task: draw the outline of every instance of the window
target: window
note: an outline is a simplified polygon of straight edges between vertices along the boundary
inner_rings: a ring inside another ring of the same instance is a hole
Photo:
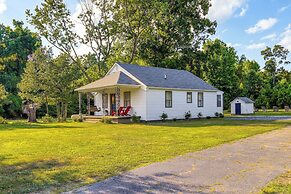
[[[221,107],[222,105],[222,96],[221,95],[217,95],[217,107]]]
[[[166,91],[165,94],[165,107],[168,108],[172,108],[172,91]]]
[[[202,92],[198,92],[198,107],[203,107],[204,105],[204,96]]]
[[[102,108],[108,108],[108,94],[102,94]]]
[[[187,103],[192,103],[192,92],[187,92]]]
[[[130,92],[124,92],[124,107],[131,106],[131,97]]]

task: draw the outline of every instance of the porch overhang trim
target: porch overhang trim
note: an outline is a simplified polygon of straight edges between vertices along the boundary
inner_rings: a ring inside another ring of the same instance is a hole
[[[110,85],[101,87],[88,88],[84,89],[80,88],[74,90],[74,91],[82,93],[91,92],[97,92],[101,90],[108,89],[110,89],[118,87],[123,87],[136,88],[140,88],[141,86],[142,85],[138,85],[122,84],[118,84],[114,85]]]

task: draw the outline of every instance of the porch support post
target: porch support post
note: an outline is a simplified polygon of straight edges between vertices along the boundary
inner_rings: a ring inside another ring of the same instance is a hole
[[[91,109],[90,104],[90,95],[91,94],[87,93],[87,114],[90,115],[90,107]]]
[[[116,87],[116,93],[115,91],[116,101],[116,112],[117,116],[119,116],[118,113],[119,115],[118,111],[120,107],[120,88],[118,87]]]
[[[81,118],[82,114],[82,95],[79,91],[78,96],[79,94],[79,115]]]

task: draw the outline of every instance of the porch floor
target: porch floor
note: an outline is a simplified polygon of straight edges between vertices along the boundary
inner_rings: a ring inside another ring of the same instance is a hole
[[[88,122],[93,123],[100,122],[100,120],[104,117],[106,117],[112,119],[112,122],[115,123],[131,123],[131,120],[132,116],[103,116],[87,115],[83,115],[84,122]]]

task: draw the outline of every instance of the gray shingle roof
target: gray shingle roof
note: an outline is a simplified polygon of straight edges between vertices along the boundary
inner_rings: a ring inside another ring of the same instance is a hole
[[[91,91],[95,89],[107,87],[111,86],[122,85],[140,85],[140,84],[133,80],[122,72],[119,71],[106,76],[96,81],[81,87],[74,91],[85,92]]]
[[[254,103],[254,101],[249,98],[245,97],[238,97],[235,99],[239,99],[246,103]]]
[[[152,87],[169,88],[186,89],[209,90],[219,90],[214,87],[191,73],[187,71],[183,70],[170,69],[153,67],[143,66],[128,64],[118,63],[120,66],[130,73],[147,86]],[[166,80],[165,78],[166,75]]]

